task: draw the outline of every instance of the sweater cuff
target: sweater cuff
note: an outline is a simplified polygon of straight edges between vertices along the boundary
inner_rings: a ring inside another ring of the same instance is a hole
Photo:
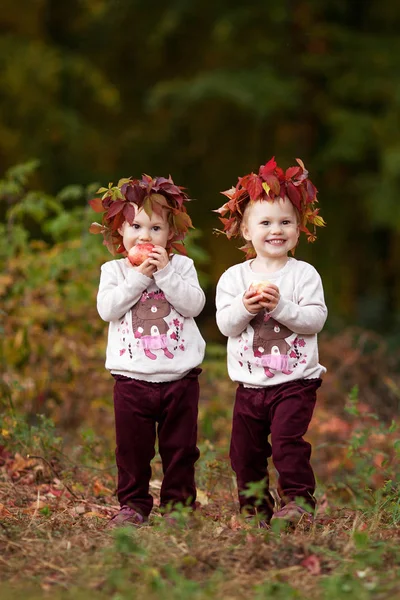
[[[174,271],[173,266],[172,268],[171,262],[168,262],[166,266],[162,269],[160,271],[156,271],[153,276],[157,284],[159,284],[170,277]]]
[[[280,296],[280,297],[279,301],[277,305],[273,310],[269,311],[268,312],[269,315],[278,321],[281,316],[286,312],[288,304],[291,301]]]
[[[152,278],[149,277],[139,272],[134,269],[128,269],[126,279],[128,286],[135,285],[143,285],[144,289],[148,287],[152,281]]]

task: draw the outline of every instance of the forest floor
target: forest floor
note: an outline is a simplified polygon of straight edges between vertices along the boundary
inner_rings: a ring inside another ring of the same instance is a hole
[[[45,416],[29,422],[27,411],[17,414],[10,399],[0,416],[0,600],[72,599],[127,600],[135,597],[150,600],[220,600],[303,599],[400,600],[400,459],[399,420],[393,420],[399,387],[387,378],[394,391],[391,412],[388,391],[373,390],[369,379],[364,385],[362,377],[371,376],[358,355],[339,351],[332,349],[332,363],[339,354],[348,358],[328,371],[307,438],[313,445],[312,461],[318,481],[317,492],[318,508],[314,524],[300,523],[294,530],[281,529],[277,523],[268,531],[239,517],[235,483],[228,457],[232,403],[234,385],[227,381],[223,353],[212,357],[203,370],[199,422],[199,442],[201,456],[196,466],[199,508],[191,518],[185,508],[177,512],[174,526],[161,517],[158,505],[162,475],[159,454],[154,458],[151,491],[155,501],[149,524],[140,528],[131,527],[108,530],[105,525],[118,508],[115,490],[113,411],[110,401],[91,390],[93,401],[82,409],[82,424],[73,431],[60,430]],[[271,487],[276,496],[276,473],[271,465]],[[346,393],[353,378],[362,383]],[[59,407],[60,413],[69,417],[65,403]]]
[[[151,490],[155,498],[155,507],[149,524],[140,528],[132,527],[108,530],[104,527],[118,508],[114,492],[114,475],[77,467],[64,473],[61,462],[9,453],[4,447],[0,456],[0,557],[1,599],[84,598],[121,600],[135,597],[153,599],[199,600],[206,599],[318,598],[327,600],[341,598],[382,600],[400,598],[400,528],[393,498],[360,509],[331,506],[327,495],[320,497],[318,512],[313,526],[301,523],[293,530],[282,530],[277,526],[269,530],[258,529],[256,524],[244,523],[238,514],[234,486],[228,466],[207,465],[215,470],[213,489],[199,489],[199,508],[194,517],[189,517],[184,509],[177,514],[174,526],[161,517],[157,507],[161,480],[152,479]]]

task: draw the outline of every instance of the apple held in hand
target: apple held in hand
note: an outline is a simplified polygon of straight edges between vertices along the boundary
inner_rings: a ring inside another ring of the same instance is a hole
[[[142,244],[137,244],[130,249],[128,253],[128,258],[130,262],[133,266],[138,266],[142,264],[146,260],[153,249],[154,245],[150,243],[144,243]]]
[[[259,281],[255,281],[251,282],[249,289],[253,294],[253,295],[257,295],[262,293],[267,290],[265,289],[272,283],[268,280],[263,280]]]

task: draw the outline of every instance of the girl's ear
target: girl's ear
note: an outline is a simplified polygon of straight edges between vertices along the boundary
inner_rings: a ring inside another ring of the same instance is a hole
[[[168,241],[172,239],[175,233],[171,227],[169,230],[168,237]]]
[[[241,227],[241,233],[243,238],[247,241],[251,241],[251,237],[249,234],[248,227],[243,223]]]
[[[117,230],[120,235],[123,236],[125,225],[126,227],[126,222],[125,220],[121,227],[117,228],[119,229]]]

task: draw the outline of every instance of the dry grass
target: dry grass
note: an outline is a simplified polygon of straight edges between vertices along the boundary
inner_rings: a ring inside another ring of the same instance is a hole
[[[9,582],[0,598],[17,598],[19,593],[29,600],[49,594],[53,597],[77,598],[81,597],[122,599],[131,597],[191,599],[216,598],[235,600],[241,598],[334,598],[328,584],[351,591],[353,598],[396,598],[400,591],[397,583],[400,566],[396,551],[400,541],[400,530],[395,528],[383,511],[370,518],[361,511],[346,509],[328,509],[324,502],[313,527],[299,526],[291,532],[265,531],[244,523],[239,517],[233,490],[226,490],[226,486],[214,486],[212,497],[200,493],[204,503],[189,521],[182,515],[182,526],[171,527],[159,515],[156,507],[149,526],[124,529],[111,533],[104,529],[107,520],[117,507],[112,488],[113,477],[109,474],[100,479],[88,470],[75,471],[75,478],[63,481],[62,472],[56,478],[53,465],[40,460],[8,455],[4,452],[0,474],[0,580]],[[159,483],[156,479],[151,487],[157,503]]]

